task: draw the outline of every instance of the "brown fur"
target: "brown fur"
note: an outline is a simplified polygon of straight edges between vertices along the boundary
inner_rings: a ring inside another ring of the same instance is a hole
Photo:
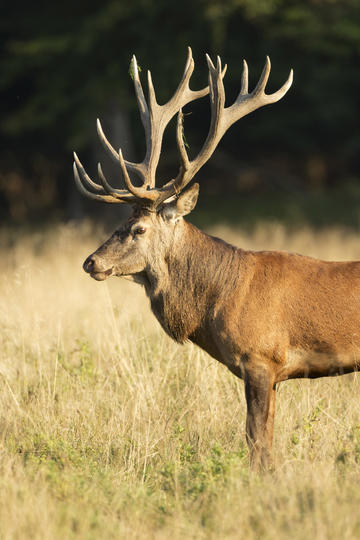
[[[166,263],[168,271],[167,279],[152,287],[151,283],[147,288],[147,293],[150,299],[152,310],[166,332],[175,340],[180,343],[192,338],[208,321],[211,309],[215,310],[225,296],[230,296],[237,279],[236,270],[239,270],[240,251],[219,239],[208,236],[186,222],[184,235],[181,243],[166,256]]]
[[[193,208],[197,200],[188,209],[184,203],[194,196],[194,188],[183,194],[177,203],[167,203],[158,214],[139,211],[84,263],[84,269],[98,279],[104,279],[110,275],[125,275],[144,285],[155,315],[166,332],[180,344],[190,339],[244,380],[248,412],[246,430],[253,467],[266,467],[269,463],[272,442],[276,384],[287,379],[302,377],[317,377],[341,374],[357,370],[360,360],[360,262],[326,262],[295,254],[279,252],[255,252],[238,249],[219,239],[209,236],[183,220],[182,216]],[[146,230],[144,234],[136,235],[134,231],[140,226]]]

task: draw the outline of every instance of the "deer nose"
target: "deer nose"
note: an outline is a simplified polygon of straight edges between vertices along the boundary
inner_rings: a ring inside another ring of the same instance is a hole
[[[83,268],[85,272],[89,273],[93,270],[95,262],[93,255],[90,255],[85,261],[83,264]]]

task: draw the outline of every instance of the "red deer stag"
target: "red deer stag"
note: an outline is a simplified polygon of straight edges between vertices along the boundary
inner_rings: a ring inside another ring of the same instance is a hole
[[[246,434],[253,468],[268,467],[272,445],[276,384],[287,379],[306,377],[311,378],[348,373],[357,369],[360,358],[360,262],[325,262],[301,255],[279,252],[252,252],[234,247],[201,231],[182,218],[195,208],[199,188],[198,183],[183,191],[203,164],[209,159],[226,130],[237,120],[262,106],[279,101],[292,84],[292,71],[283,86],[275,93],[267,95],[265,89],[270,71],[270,59],[266,59],[264,70],[254,90],[248,93],[248,68],[244,60],[241,90],[233,105],[226,107],[223,80],[226,68],[222,69],[219,57],[215,67],[208,56],[209,86],[199,91],[190,90],[189,81],[195,65],[189,48],[185,72],[173,97],[164,106],[157,103],[150,73],[148,71],[148,102],[144,96],[134,56],[133,61],[135,91],[146,138],[146,156],[140,164],[124,160],[121,151],[117,152],[106,138],[98,120],[98,134],[105,148],[120,167],[127,190],[112,188],[98,165],[99,184],[89,177],[75,153],[74,174],[78,188],[90,198],[110,203],[125,203],[134,206],[132,217],[86,260],[82,268],[96,280],[104,280],[111,276],[127,277],[143,285],[150,300],[152,310],[165,331],[179,344],[191,340],[229,368],[234,374],[244,380],[247,406]],[[183,139],[183,122],[182,107],[206,94],[210,95],[211,121],[208,135],[198,155],[192,161],[188,157]],[[156,170],[161,152],[162,138],[167,124],[177,112],[177,144],[180,156],[180,168],[177,176],[161,187],[155,188]],[[143,181],[141,187],[134,186],[130,177],[133,172]]]

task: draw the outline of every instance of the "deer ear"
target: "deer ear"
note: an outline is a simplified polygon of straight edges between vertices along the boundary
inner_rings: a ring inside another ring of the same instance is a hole
[[[162,211],[163,216],[167,219],[171,220],[175,220],[190,213],[196,205],[198,197],[199,191],[199,184],[195,183],[188,189],[184,192],[175,200],[171,202],[164,205]]]

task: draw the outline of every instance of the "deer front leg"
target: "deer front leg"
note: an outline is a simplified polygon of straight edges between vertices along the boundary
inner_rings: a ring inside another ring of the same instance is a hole
[[[274,379],[265,366],[258,366],[255,368],[245,370],[245,392],[247,404],[246,437],[250,452],[250,463],[252,468],[256,470],[266,470],[271,463],[271,451],[272,447],[276,389]]]

